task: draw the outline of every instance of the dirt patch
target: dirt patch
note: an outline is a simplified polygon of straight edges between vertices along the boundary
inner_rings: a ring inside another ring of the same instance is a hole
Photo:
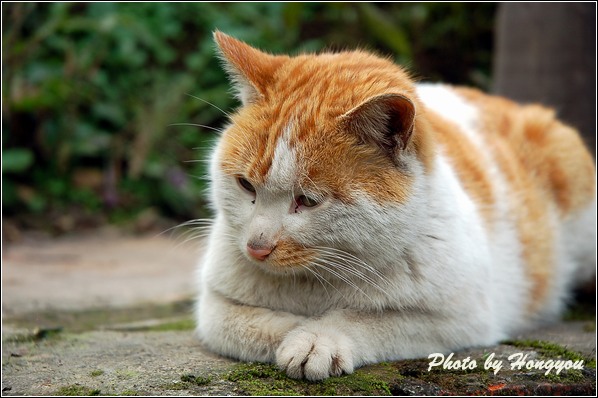
[[[235,385],[218,376],[227,371],[233,362],[204,351],[191,331],[131,332],[95,331],[77,334],[65,333],[34,342],[16,342],[9,339],[4,341],[2,357],[2,377],[3,395],[63,395],[69,392],[80,395],[230,395]],[[191,374],[196,380],[210,380],[205,383],[189,382]]]
[[[145,237],[127,236],[111,230],[103,230],[81,236],[70,236],[62,238],[30,241],[26,240],[18,244],[5,244],[2,256],[2,308],[4,316],[20,315],[25,312],[39,312],[51,310],[76,310],[111,307],[116,308],[151,303],[168,303],[192,298],[195,293],[194,276],[201,249],[200,242],[194,241],[184,244],[179,240],[153,234]]]

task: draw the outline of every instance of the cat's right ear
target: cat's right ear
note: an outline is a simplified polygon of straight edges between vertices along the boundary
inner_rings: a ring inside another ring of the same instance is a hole
[[[288,57],[286,56],[276,56],[262,52],[234,38],[216,30],[213,35],[219,50],[221,58],[224,62],[225,69],[229,74],[236,90],[237,96],[243,105],[253,103],[266,96],[268,86],[271,85],[276,71]]]
[[[408,148],[414,130],[415,114],[415,107],[412,101],[402,94],[384,94],[373,97],[341,116],[341,123],[345,129],[358,137],[361,142],[376,146],[381,152],[395,162],[399,153]]]

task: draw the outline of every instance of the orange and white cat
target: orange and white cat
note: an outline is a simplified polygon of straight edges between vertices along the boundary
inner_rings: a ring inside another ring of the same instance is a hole
[[[556,120],[552,111],[536,105],[524,106],[474,90],[440,85],[415,84],[401,68],[390,61],[362,51],[284,56],[270,55],[217,31],[214,36],[242,103],[217,143],[211,159],[211,201],[216,214],[200,269],[200,290],[197,308],[198,335],[211,351],[242,360],[277,363],[290,377],[317,380],[350,372],[365,364],[495,344],[520,329],[559,316],[572,287],[595,277],[596,213],[595,165],[576,131]]]

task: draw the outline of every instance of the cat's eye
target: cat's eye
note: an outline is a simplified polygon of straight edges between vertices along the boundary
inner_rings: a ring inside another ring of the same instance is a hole
[[[245,190],[251,193],[255,193],[256,192],[255,189],[251,183],[246,179],[242,177],[238,177],[237,180],[240,186]]]
[[[304,195],[300,195],[302,196],[297,197],[296,201],[298,205],[301,205],[308,208],[317,206],[319,204],[317,200],[314,199]]]

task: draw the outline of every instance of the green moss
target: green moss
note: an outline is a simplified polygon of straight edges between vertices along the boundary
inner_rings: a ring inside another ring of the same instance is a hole
[[[554,371],[546,375],[543,374],[542,377],[545,379],[555,383],[575,383],[583,381],[585,378],[583,374],[580,370],[576,369],[569,369],[565,370],[558,374],[554,373]]]
[[[575,361],[583,360],[584,367],[596,369],[596,359],[586,357],[579,353],[557,344],[550,342],[539,340],[509,340],[502,343],[504,344],[522,348],[532,348],[539,352],[543,356],[550,359],[561,359]]]
[[[561,358],[574,361],[582,360],[586,361],[587,358],[575,351],[573,351],[555,343],[539,340],[510,340],[502,342],[504,344],[522,348],[535,348],[540,354],[554,358]]]
[[[191,374],[188,374],[181,376],[181,381],[183,382],[201,386],[209,384],[212,380],[208,377],[196,376]]]
[[[189,389],[189,385],[188,383],[180,382],[175,382],[161,385],[160,388],[163,390],[170,390],[174,391],[187,390]]]
[[[88,387],[77,384],[73,384],[75,385],[71,385],[59,388],[53,395],[60,396],[96,396],[101,394],[101,391],[97,389],[93,389]]]
[[[261,363],[243,363],[235,366],[226,377],[230,381],[234,382],[246,393],[250,395],[303,395],[296,391],[300,387],[297,381],[289,378],[283,373],[278,370],[275,366]]]
[[[376,374],[369,374],[363,371],[358,371],[350,375],[330,378],[323,381],[321,386],[325,388],[323,395],[352,395],[356,394],[361,395],[392,395],[390,391],[389,384],[381,379]]]
[[[395,362],[394,366],[403,377],[409,381],[406,391],[400,381],[395,385],[393,390],[396,395],[410,394],[409,389],[416,385],[420,390],[423,395],[439,395],[442,391],[454,393],[458,395],[476,395],[476,391],[485,389],[488,384],[493,380],[494,376],[490,371],[484,369],[483,361],[476,358],[471,359],[476,359],[477,367],[473,369],[457,370],[435,369],[428,372],[429,360],[425,359],[415,359],[403,360]],[[484,361],[490,353],[484,353],[482,357]],[[463,359],[461,356],[457,359]]]
[[[115,372],[117,377],[120,379],[131,379],[136,377],[139,376],[139,372],[133,370],[125,369],[120,369]]]
[[[193,388],[193,386],[203,386],[207,385],[211,382],[211,378],[202,376],[197,376],[190,374],[185,374],[180,377],[181,381],[167,384],[161,386],[162,389],[167,390],[172,390],[176,391],[185,390],[189,390]]]
[[[178,320],[179,321],[170,322],[144,328],[140,328],[139,330],[148,331],[177,331],[194,330],[195,326],[195,322],[191,317],[186,319]]]
[[[63,330],[61,327],[45,328],[38,328],[37,326],[34,330],[28,333],[17,334],[9,337],[5,340],[8,342],[20,343],[35,342],[46,340],[56,339],[60,337]]]
[[[359,369],[352,374],[338,377],[332,377],[320,382],[313,382],[291,379],[273,365],[258,363],[244,363],[236,366],[227,376],[228,380],[236,383],[242,391],[250,395],[385,395],[391,395],[388,382],[384,380],[384,376],[397,375],[389,364],[380,364],[375,366]]]
[[[104,371],[99,369],[91,371],[89,375],[92,377],[96,377],[100,376],[104,374]]]
[[[68,332],[82,332],[96,329],[100,326],[112,325],[154,319],[161,319],[179,317],[185,317],[184,321],[171,323],[166,330],[190,330],[192,321],[188,318],[194,302],[188,299],[174,303],[153,305],[151,304],[126,308],[93,309],[80,311],[51,311],[29,312],[18,315],[11,316],[10,320],[15,326],[23,328],[33,328],[43,324],[46,328],[41,330],[42,334],[36,339],[49,337],[49,335],[43,335],[43,331],[58,330],[64,330]],[[29,337],[29,341],[36,340]]]

